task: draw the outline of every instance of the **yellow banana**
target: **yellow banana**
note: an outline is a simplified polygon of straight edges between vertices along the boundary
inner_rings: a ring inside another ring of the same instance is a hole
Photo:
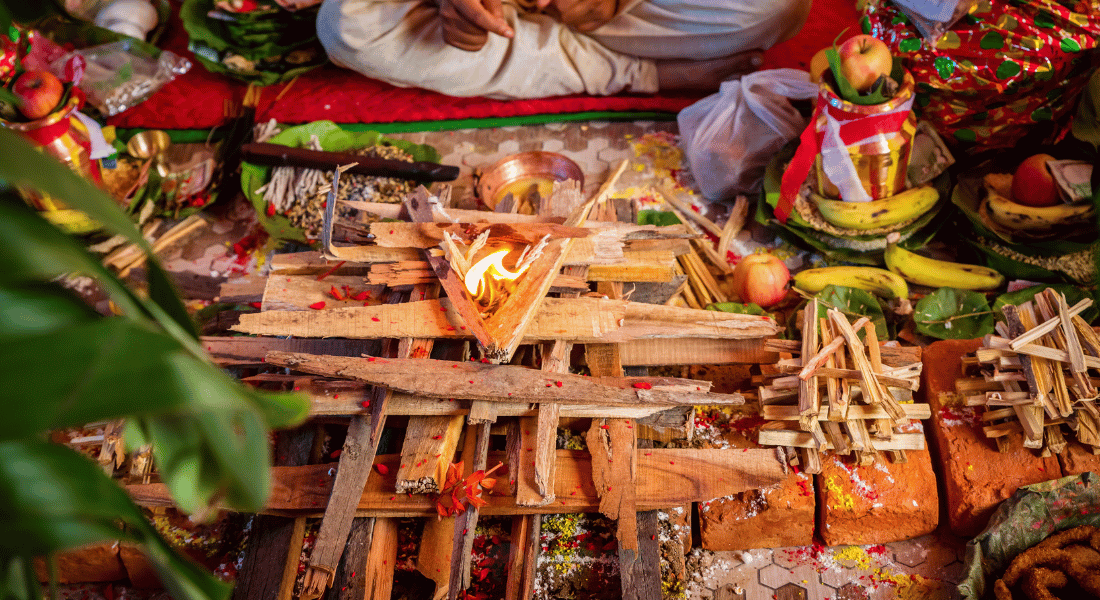
[[[1008,229],[1022,231],[1043,230],[1062,225],[1073,225],[1089,223],[1094,217],[1094,208],[1091,202],[1077,205],[1061,204],[1045,207],[1037,207],[1022,205],[991,191],[988,196],[987,204],[990,219]]]
[[[815,203],[823,218],[834,226],[855,230],[873,230],[910,221],[929,211],[939,201],[939,192],[931,184],[909,189],[890,197],[868,202],[848,202],[826,198],[814,193],[810,194],[811,201]]]
[[[828,285],[837,285],[865,290],[885,298],[908,298],[909,291],[907,282],[900,276],[886,269],[864,266],[833,266],[829,267],[807,269],[794,274],[792,278],[794,287],[811,294],[818,293]]]
[[[991,290],[999,288],[1004,282],[1004,276],[995,270],[980,266],[933,259],[919,255],[900,247],[892,241],[888,245],[884,255],[886,264],[889,270],[899,275],[911,283],[934,288],[947,287],[970,290]]]

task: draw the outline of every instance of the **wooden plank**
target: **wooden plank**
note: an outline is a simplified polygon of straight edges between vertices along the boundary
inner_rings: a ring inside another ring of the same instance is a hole
[[[635,491],[637,444],[632,422],[617,419],[613,420],[601,419],[594,420],[586,435],[586,440],[591,454],[592,480],[596,492],[600,497],[600,512],[609,518],[617,521],[617,537],[620,548],[634,551],[638,550],[637,512]]]
[[[657,377],[635,378],[597,378],[565,373],[549,375],[540,371],[518,366],[424,359],[363,359],[276,352],[269,352],[267,363],[324,376],[352,378],[368,383],[423,396],[493,401],[528,402],[556,402],[570,404],[590,404],[595,401],[609,406],[656,405],[743,404],[744,398],[738,394],[720,394],[707,392],[711,384],[704,381]]]
[[[365,600],[387,600],[391,599],[398,547],[398,520],[391,518],[376,518],[366,565],[364,571]]]
[[[456,517],[437,517],[426,519],[421,533],[416,565],[418,571],[436,584],[434,598],[439,599],[446,598],[450,588],[452,550],[455,543]]]
[[[260,365],[264,363],[267,352],[273,350],[344,356],[360,356],[364,354],[374,355],[378,354],[379,345],[377,341],[370,340],[288,338],[274,338],[233,336],[229,337],[213,336],[205,336],[199,339],[201,344],[219,366],[231,366]]]
[[[458,442],[463,430],[465,420],[460,415],[450,417],[416,417],[410,419],[401,453],[401,459],[395,488],[398,493],[431,494],[439,492],[445,479],[448,467],[452,462]]]
[[[375,518],[355,518],[350,529],[342,558],[334,576],[333,582],[324,596],[325,600],[359,600],[365,597],[366,591],[366,579],[364,571],[372,541]]]
[[[539,537],[542,516],[538,514],[532,514],[512,517],[511,541],[506,571],[507,576],[504,600],[526,600],[533,597],[536,565],[540,548]]]
[[[655,338],[631,340],[618,344],[621,363],[625,366],[656,366],[702,364],[722,365],[731,364],[772,364],[777,358],[777,354],[764,350],[764,338],[736,340],[699,338],[695,339]]]
[[[298,519],[269,515],[257,515],[252,526],[252,541],[245,550],[243,561],[238,572],[240,578],[233,591],[233,599],[238,600],[275,600],[289,599],[293,594],[293,586],[301,551],[305,522],[303,518],[299,524]],[[314,427],[307,426],[281,432],[276,438],[274,463],[281,466],[295,466],[308,464],[314,443]]]
[[[450,561],[448,595],[451,600],[455,600],[460,592],[471,586],[471,557],[476,528],[479,515],[479,508],[471,503],[465,511],[456,517],[454,525],[454,539]],[[465,467],[464,477],[478,471],[487,470],[490,430],[490,425],[486,423],[467,427],[465,447],[463,451],[463,460]]]
[[[726,496],[743,491],[778,484],[784,476],[773,449],[765,448],[731,452],[719,449],[664,449],[638,450],[636,498],[639,510],[653,510]],[[481,509],[481,515],[544,514],[599,511],[599,499],[591,481],[591,457],[586,451],[558,450],[557,476],[555,483],[556,502],[544,507],[517,507],[512,496],[493,493],[486,498],[489,504]],[[328,465],[309,465],[300,467],[276,467],[272,469],[272,490],[265,512],[299,511],[314,515],[328,503],[333,479]],[[412,517],[435,516],[435,504],[427,496],[395,494],[396,472],[400,459],[398,455],[378,456],[375,464],[385,464],[390,471],[385,475],[373,470],[358,503],[359,516]],[[163,483],[127,485],[127,490],[140,506],[172,506],[172,499]],[[490,452],[489,463],[494,464],[504,456]]]
[[[536,453],[538,424],[537,417],[519,418],[518,423],[508,441],[508,454],[509,476],[514,483],[516,501],[517,505],[531,507],[549,504],[543,501],[547,498],[540,492],[539,485],[536,479]]]
[[[573,299],[545,299],[540,313],[534,317],[523,341],[528,342],[560,339],[580,343],[618,343],[644,339],[709,338],[721,340],[755,339],[773,335],[780,330],[772,320],[756,316],[653,305],[588,297]],[[396,338],[443,338],[466,339],[473,337],[473,332],[449,300],[432,300],[390,305],[365,306],[311,310],[304,304],[303,310],[269,311],[242,314],[235,331],[257,335],[290,336],[311,338],[338,337],[357,339]]]

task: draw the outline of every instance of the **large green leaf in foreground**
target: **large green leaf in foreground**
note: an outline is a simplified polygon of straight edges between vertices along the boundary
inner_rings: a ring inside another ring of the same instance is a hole
[[[126,493],[97,466],[84,456],[64,447],[37,440],[0,441],[0,518],[0,597],[26,599],[41,598],[41,589],[30,565],[31,558],[97,541],[121,539],[142,544],[171,596],[181,600],[222,600],[228,597],[230,588],[193,563],[177,555],[160,537]]]

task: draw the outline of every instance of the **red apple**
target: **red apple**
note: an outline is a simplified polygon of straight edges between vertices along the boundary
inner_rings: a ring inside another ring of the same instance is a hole
[[[861,93],[870,89],[880,76],[889,76],[893,67],[893,59],[889,47],[883,42],[869,35],[857,35],[846,40],[837,49],[840,60],[841,73],[857,91]]]
[[[757,304],[764,308],[768,308],[780,302],[786,295],[790,278],[790,273],[783,261],[774,255],[766,253],[757,253],[745,257],[735,266],[732,276],[732,285],[734,293],[738,295],[742,302]]]
[[[12,88],[12,92],[19,100],[19,110],[27,119],[35,120],[46,116],[54,110],[63,95],[64,87],[60,80],[50,72],[44,71],[27,71],[17,78]]]
[[[1011,191],[1013,201],[1019,204],[1038,207],[1053,206],[1061,203],[1058,186],[1048,168],[1046,163],[1056,159],[1048,154],[1036,154],[1024,160],[1017,168],[1013,177]]]
[[[830,65],[827,56],[828,47],[818,51],[812,58],[809,65],[810,81],[815,83],[819,83],[823,80],[824,73],[830,69]]]

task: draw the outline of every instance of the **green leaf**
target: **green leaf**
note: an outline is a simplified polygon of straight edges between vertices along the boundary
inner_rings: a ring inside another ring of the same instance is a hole
[[[91,321],[101,317],[70,291],[55,283],[31,283],[0,287],[0,337],[4,338],[47,333],[61,328]]]
[[[861,317],[868,317],[875,327],[876,337],[880,340],[889,340],[889,334],[882,306],[878,299],[871,293],[861,289],[844,286],[828,285],[815,296],[820,303],[818,318],[823,318],[827,316],[827,309],[831,308],[841,311],[848,318],[849,322],[854,322]]]
[[[637,220],[639,225],[668,226],[682,223],[675,213],[670,211],[643,210],[638,212]]]
[[[109,540],[129,540],[144,545],[171,596],[180,600],[226,600],[231,589],[195,564],[175,553],[160,537],[128,495],[93,462],[68,448],[37,440],[0,442],[0,579],[0,597],[27,597],[16,590],[40,590],[33,573],[20,567],[33,556],[44,555],[93,542]]]
[[[1020,305],[1033,299],[1035,295],[1049,288],[1057,291],[1065,297],[1069,307],[1084,299],[1091,297],[1087,291],[1082,288],[1068,284],[1040,284],[1000,295],[995,300],[992,307],[998,319],[1004,320],[1002,309],[1006,305]],[[1086,322],[1091,323],[1095,321],[1100,314],[1097,306],[1093,305],[1083,311],[1080,315]]]
[[[913,316],[917,331],[922,334],[940,339],[976,339],[994,331],[994,316],[984,295],[974,291],[943,287],[922,298],[916,305]]]
[[[0,179],[18,188],[24,187],[36,190],[64,200],[65,205],[83,212],[102,225],[109,232],[122,235],[150,254],[152,249],[135,226],[114,200],[87,180],[74,173],[66,164],[37,150],[19,134],[9,129],[0,128]]]
[[[830,65],[830,70],[837,87],[836,91],[841,98],[856,105],[875,105],[887,102],[894,97],[886,93],[887,87],[886,82],[881,78],[867,91],[861,94],[846,78],[842,73],[841,60],[835,46],[826,50],[826,55]],[[890,78],[900,85],[904,77],[904,68],[899,57],[894,56]]]
[[[743,314],[765,316],[773,316],[758,305],[754,303],[722,302],[724,303],[713,303],[704,308],[708,310],[739,314]]]

